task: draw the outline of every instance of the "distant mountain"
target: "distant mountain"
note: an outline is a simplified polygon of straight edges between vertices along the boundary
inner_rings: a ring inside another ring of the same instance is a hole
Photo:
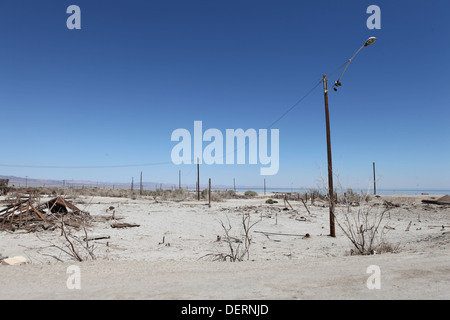
[[[131,183],[98,182],[83,180],[62,180],[40,179],[36,179],[24,177],[8,176],[4,176],[0,175],[0,179],[9,179],[9,186],[22,187],[53,187],[64,188],[62,187],[80,188],[84,187],[89,188],[93,188],[97,187],[100,188],[131,189]],[[178,184],[173,184],[154,182],[143,182],[143,188],[146,190],[153,190],[157,188],[170,189],[178,187]],[[214,185],[213,189],[233,189],[230,186],[218,185]],[[195,189],[197,185],[188,185],[182,184],[183,188]],[[139,190],[139,181],[134,180],[134,190]],[[201,189],[207,188],[207,185],[201,184]]]

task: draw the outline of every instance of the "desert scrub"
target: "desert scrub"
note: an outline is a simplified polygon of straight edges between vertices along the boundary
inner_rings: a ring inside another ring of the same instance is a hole
[[[238,233],[232,235],[231,233],[232,227],[230,221],[227,216],[227,223],[221,221],[221,225],[224,232],[224,236],[218,236],[217,241],[218,243],[225,242],[226,247],[228,250],[226,252],[212,253],[206,255],[200,258],[209,258],[213,261],[225,261],[236,262],[250,259],[250,249],[252,242],[251,231],[252,227],[261,221],[261,219],[251,223],[251,218],[249,214],[242,213],[241,218],[241,228]]]
[[[350,252],[351,254],[366,255],[377,253],[384,253],[388,252],[395,253],[399,251],[399,245],[393,245],[385,240],[385,235],[389,229],[385,228],[384,219],[391,208],[382,207],[365,204],[354,207],[347,205],[342,213],[343,214],[336,214],[335,218],[337,224],[346,237],[348,238],[353,246]]]
[[[232,199],[236,198],[236,193],[232,190],[227,190],[223,191],[215,191],[211,193],[212,201],[221,201],[225,199]]]
[[[249,191],[245,191],[244,195],[247,197],[248,197],[252,198],[257,196],[257,192],[248,190]]]

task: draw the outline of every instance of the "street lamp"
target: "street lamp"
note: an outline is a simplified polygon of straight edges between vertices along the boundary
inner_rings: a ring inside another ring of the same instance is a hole
[[[333,178],[332,165],[331,142],[329,113],[328,98],[327,76],[325,74],[323,77],[324,98],[325,104],[326,129],[327,145],[328,176],[328,188],[329,204],[330,226],[330,236],[335,238],[335,228],[334,201]],[[348,61],[345,68],[341,74],[338,79],[332,87],[337,92],[337,87],[341,86],[340,80],[342,76],[345,72],[347,68],[350,63],[354,58],[363,48],[368,46],[376,41],[376,37],[370,37],[356,52]]]

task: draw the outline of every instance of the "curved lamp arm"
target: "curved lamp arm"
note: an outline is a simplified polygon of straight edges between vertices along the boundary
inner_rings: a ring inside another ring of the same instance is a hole
[[[356,52],[348,61],[343,71],[336,82],[335,83],[330,89],[334,88],[335,87],[341,86],[340,80],[343,75],[348,67],[350,63],[354,58],[363,48],[368,46],[373,43],[377,40],[376,37],[370,37],[364,44],[364,45],[359,48]]]

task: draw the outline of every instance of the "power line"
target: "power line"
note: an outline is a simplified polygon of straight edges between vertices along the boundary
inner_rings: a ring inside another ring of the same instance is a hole
[[[290,112],[299,104],[305,99],[321,84],[322,80],[321,80],[310,90],[299,100],[283,113],[280,117],[267,127],[267,129],[271,128],[271,127],[283,118]]]
[[[322,82],[322,80],[320,80],[301,98],[296,102],[289,108],[280,116],[273,122],[268,126],[267,125],[266,129],[269,129],[283,118],[296,107],[312,93]],[[245,148],[251,142],[259,138],[259,131],[256,133],[256,137],[252,139],[248,139],[243,147]],[[228,152],[228,153],[224,155],[226,156],[240,149],[236,147],[233,151]]]
[[[133,164],[117,165],[110,165],[88,166],[59,166],[37,165],[20,165],[4,164],[0,164],[0,167],[7,167],[26,168],[30,168],[53,169],[92,169],[115,168],[138,167],[152,166],[172,164],[172,162],[158,162],[156,163]]]
[[[99,169],[116,168],[139,167],[143,167],[163,165],[173,164],[173,162],[158,162],[154,163],[133,164],[117,165],[110,165],[88,166],[60,166],[38,165],[22,165],[4,164],[0,164],[0,167],[21,168],[51,169]],[[321,78],[305,95],[296,102],[289,108],[280,116],[265,129],[269,129],[282,119],[288,114],[304,100],[323,82]],[[332,73],[331,72],[330,77],[337,73],[344,67],[347,65],[348,61],[343,64]],[[251,141],[247,141],[244,147],[246,147]],[[257,132],[257,139],[259,136],[259,132]],[[238,150],[236,148],[233,152]],[[231,153],[231,151],[226,155],[225,156]]]

